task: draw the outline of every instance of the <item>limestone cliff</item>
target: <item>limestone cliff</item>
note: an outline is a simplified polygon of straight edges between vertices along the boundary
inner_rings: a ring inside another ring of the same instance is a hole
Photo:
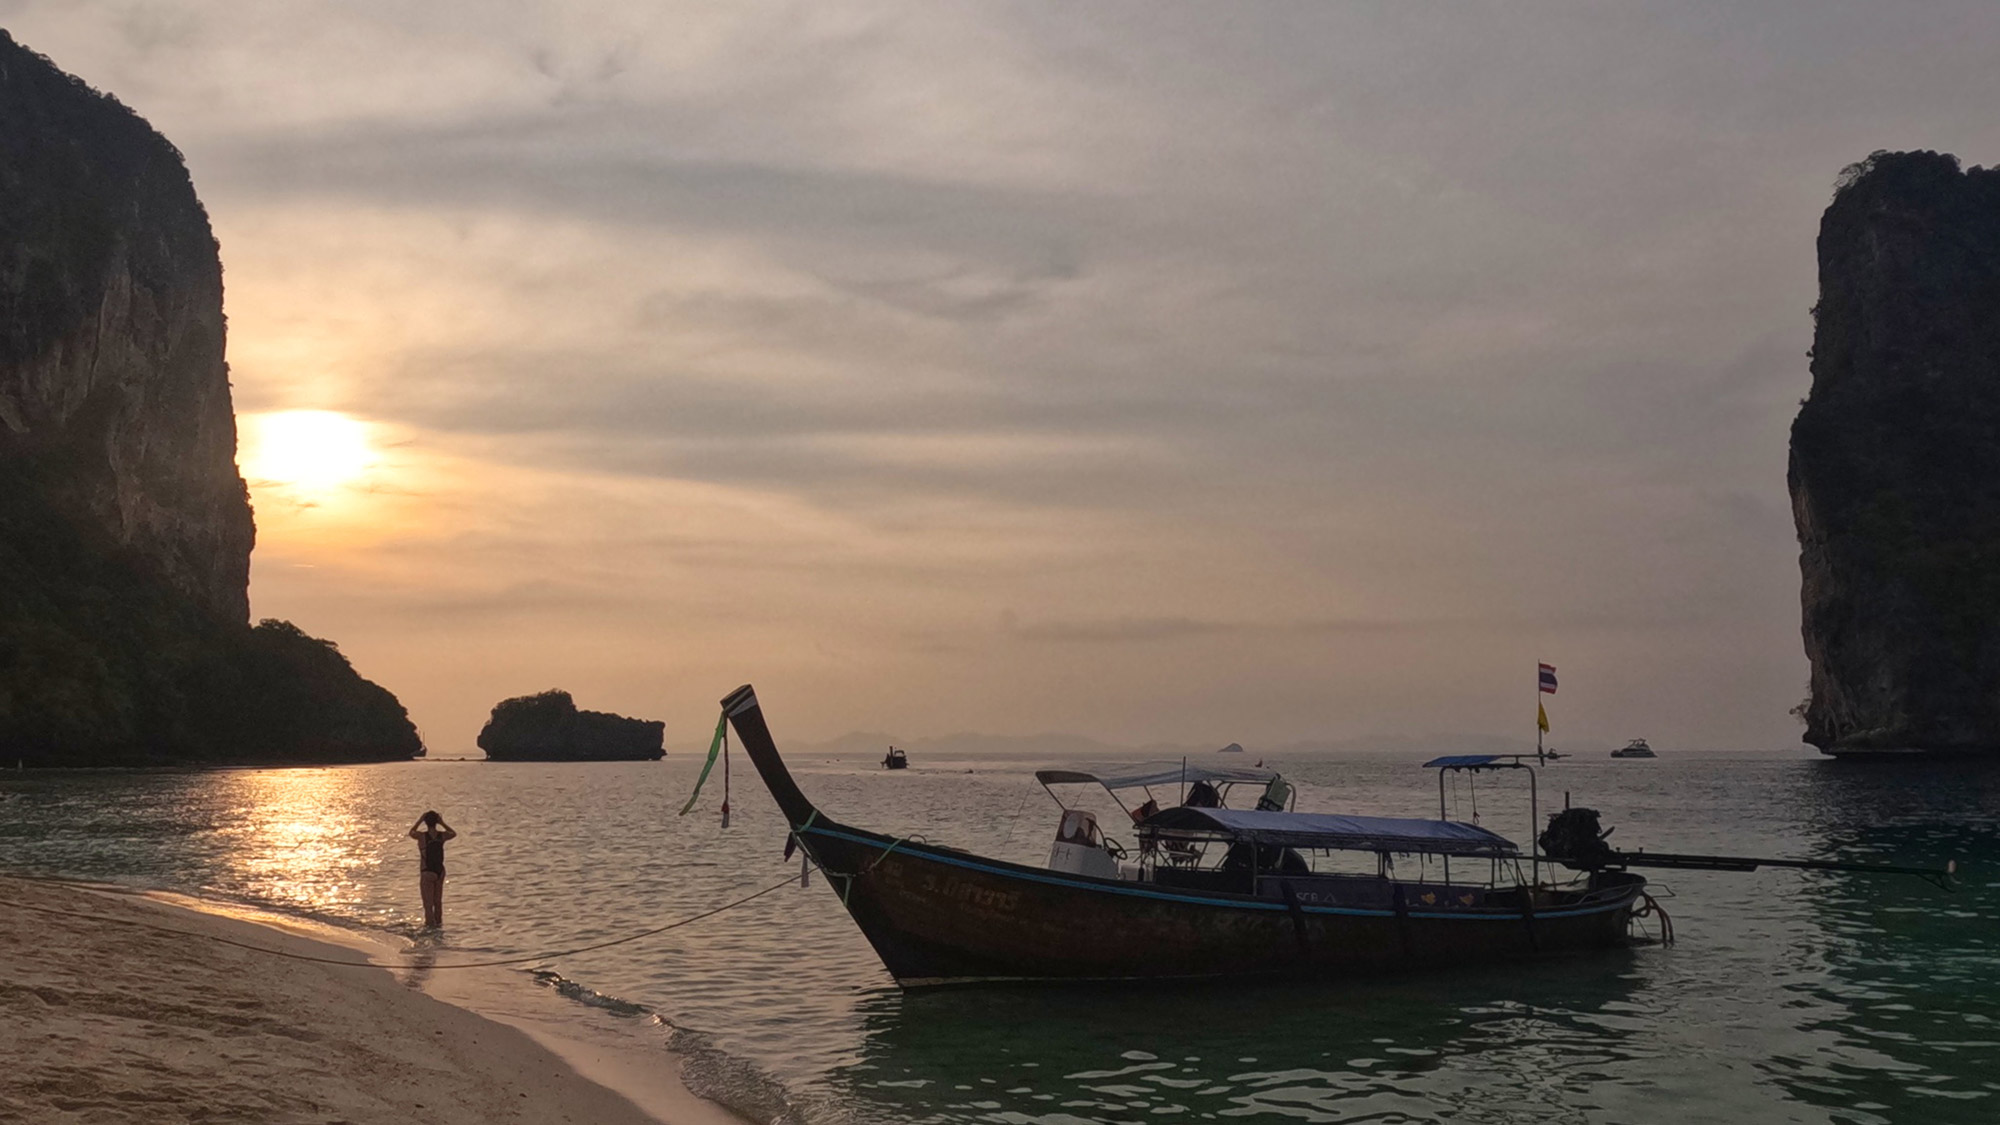
[[[408,757],[420,747],[400,705],[295,629],[249,629],[247,587],[253,526],[247,491],[235,464],[236,435],[224,353],[221,268],[215,240],[178,151],[137,115],[0,33],[0,761],[58,765],[203,760]],[[277,670],[325,679],[309,687]]]
[[[1847,170],[1823,219],[1818,242],[1820,291],[1812,363],[1812,387],[1793,426],[1789,478],[1801,553],[1804,644],[1812,668],[1805,740],[1830,753],[2000,750],[2000,170],[1962,170],[1952,156],[1920,152],[1877,154]]]
[[[252,522],[244,485],[235,467],[235,427],[224,363],[221,268],[213,236],[178,151],[137,116],[0,34],[0,327],[0,456],[35,459],[56,469],[42,484],[53,500],[120,549],[146,558],[169,584],[211,613],[245,621]]]
[[[535,695],[511,698],[495,706],[476,743],[493,760],[573,761],[652,760],[663,757],[664,722],[628,718],[609,713],[578,710],[568,692],[553,690]]]

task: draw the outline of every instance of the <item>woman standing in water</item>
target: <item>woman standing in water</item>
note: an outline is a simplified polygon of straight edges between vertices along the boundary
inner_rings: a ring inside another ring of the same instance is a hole
[[[442,927],[442,890],[445,877],[444,843],[457,835],[435,811],[426,811],[412,827],[407,835],[418,842],[420,852],[421,892],[427,928]]]

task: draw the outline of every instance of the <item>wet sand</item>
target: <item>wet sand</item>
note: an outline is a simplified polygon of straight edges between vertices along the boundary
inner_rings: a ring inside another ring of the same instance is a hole
[[[0,876],[0,1079],[0,1119],[56,1123],[147,1122],[367,1123],[411,1119],[458,1125],[492,1122],[670,1125],[732,1120],[722,1109],[695,1097],[672,1080],[670,1058],[646,1091],[647,1108],[593,1082],[524,1032],[408,988],[385,968],[314,964],[113,921],[138,922],[312,956],[359,961],[363,953],[282,929],[126,894]],[[28,908],[72,911],[101,918],[55,915]]]

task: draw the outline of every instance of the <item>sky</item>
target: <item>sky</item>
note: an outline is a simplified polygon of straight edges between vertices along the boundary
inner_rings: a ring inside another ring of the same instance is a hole
[[[860,732],[1071,733],[1114,743],[1261,746],[1440,731],[1534,737],[1535,664],[1558,666],[1550,743],[1589,752],[1644,735],[1660,750],[1795,749],[1806,676],[1785,465],[1788,425],[1808,387],[1817,224],[1841,168],[1879,149],[1943,149],[1971,164],[2000,162],[2000,4],[1783,0],[1742,3],[757,3],[297,0],[0,0],[0,27],[142,114],[183,150],[222,247],[233,389],[258,525],[251,609],[327,637],[407,705],[435,755],[467,753],[493,702],[560,686],[586,707],[667,720],[670,751],[704,745],[722,694],[754,681],[782,745]]]

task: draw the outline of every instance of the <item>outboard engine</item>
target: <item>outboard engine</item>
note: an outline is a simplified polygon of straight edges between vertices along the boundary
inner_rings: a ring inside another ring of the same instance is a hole
[[[1110,844],[1102,837],[1093,814],[1083,809],[1065,809],[1047,866],[1050,870],[1113,879],[1120,878],[1119,864]]]
[[[1293,791],[1291,785],[1279,776],[1271,779],[1262,795],[1257,799],[1255,807],[1260,811],[1287,811],[1292,799]]]
[[[1604,841],[1615,829],[1600,829],[1599,812],[1586,808],[1567,808],[1550,816],[1548,825],[1539,838],[1539,845],[1543,854],[1573,869],[1596,870],[1605,866],[1615,853]]]

